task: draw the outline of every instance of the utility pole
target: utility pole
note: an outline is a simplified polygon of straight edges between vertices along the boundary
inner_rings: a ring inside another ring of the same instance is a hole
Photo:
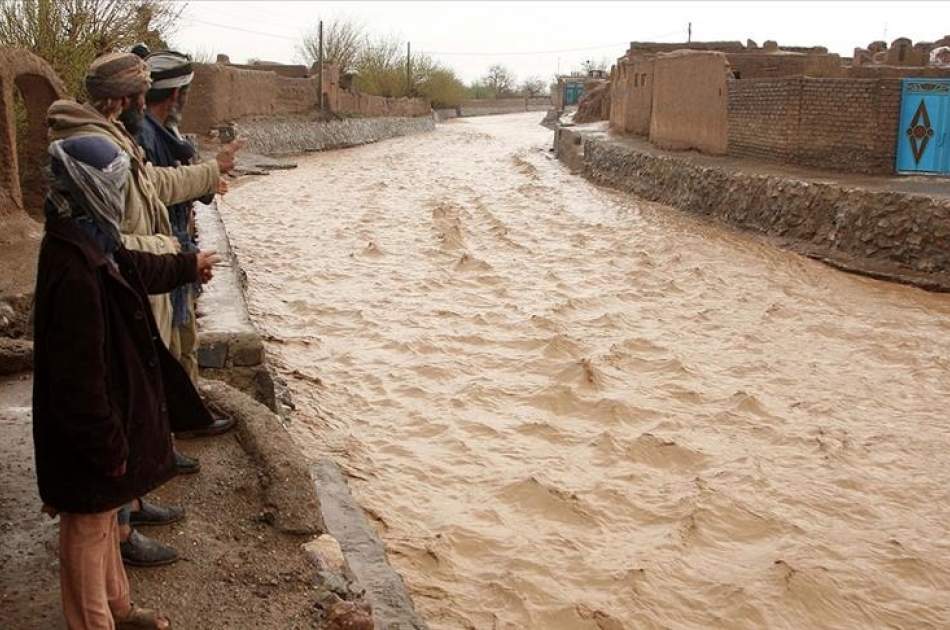
[[[319,109],[321,113],[324,111],[324,87],[323,83],[324,71],[324,52],[323,29],[323,21],[319,20],[319,32],[318,69],[319,79],[318,83],[319,95],[318,101],[319,105]]]
[[[688,24],[688,34],[687,43],[691,43],[691,41],[692,23],[690,21]]]
[[[407,75],[406,74],[407,83],[407,96],[412,96],[412,84],[411,61],[411,43],[407,41],[407,52],[406,69]]]

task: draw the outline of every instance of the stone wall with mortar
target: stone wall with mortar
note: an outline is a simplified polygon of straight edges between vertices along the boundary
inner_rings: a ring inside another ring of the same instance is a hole
[[[742,157],[749,157],[839,171],[878,174],[893,173],[900,101],[900,81],[893,79],[864,79],[791,77],[780,79],[744,79],[728,81],[728,154]]]
[[[677,150],[694,149],[711,154],[725,154],[727,149],[727,113],[728,91],[726,82],[728,65],[725,53],[714,52],[680,51],[656,57],[654,73],[652,111],[650,126],[650,140],[658,147]]]
[[[254,118],[240,123],[241,136],[247,140],[247,150],[272,155],[282,155],[361,145],[390,138],[433,130],[435,125],[434,116],[403,118],[351,118],[323,122],[301,119]]]
[[[726,166],[710,166],[683,156],[646,151],[600,133],[587,134],[563,127],[559,131],[558,146],[577,146],[575,136],[581,136],[583,173],[593,181],[629,192],[644,198],[777,238],[788,247],[847,269],[937,290],[950,291],[950,199],[921,194],[891,192],[795,177],[756,173]]]

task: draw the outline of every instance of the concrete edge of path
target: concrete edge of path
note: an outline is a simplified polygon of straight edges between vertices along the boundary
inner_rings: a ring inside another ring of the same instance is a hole
[[[347,482],[340,467],[329,458],[321,458],[312,467],[324,523],[328,533],[339,542],[350,569],[366,592],[366,596],[373,609],[373,616],[379,630],[425,630],[427,627],[417,614],[402,578],[388,563],[385,547],[366,518],[362,509],[351,495]]]

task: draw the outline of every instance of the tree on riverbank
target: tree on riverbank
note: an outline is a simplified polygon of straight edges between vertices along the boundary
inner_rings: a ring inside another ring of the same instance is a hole
[[[323,56],[325,63],[339,65],[341,72],[355,74],[354,85],[360,92],[387,97],[419,96],[428,99],[435,108],[455,107],[467,96],[465,86],[452,69],[423,54],[413,54],[409,60],[408,73],[406,43],[394,35],[374,35],[361,23],[348,18],[335,18],[324,21]],[[298,55],[310,66],[319,60],[319,30],[315,27],[305,35],[298,47]]]
[[[356,71],[356,62],[366,42],[367,34],[364,25],[356,20],[337,18],[324,22],[323,37],[323,58],[325,63],[338,65],[342,74]],[[319,61],[320,40],[318,27],[313,27],[308,33],[304,35],[301,42],[298,46],[298,53],[309,66]]]
[[[63,80],[71,94],[81,95],[83,75],[94,57],[109,51],[127,48],[137,42],[144,42],[151,47],[165,47],[167,37],[177,24],[184,6],[167,0],[23,0],[0,0],[0,45],[27,49],[46,60]]]

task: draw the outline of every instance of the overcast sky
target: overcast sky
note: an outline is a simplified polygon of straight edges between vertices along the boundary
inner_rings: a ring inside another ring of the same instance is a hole
[[[614,59],[623,54],[629,41],[685,41],[688,22],[692,22],[693,40],[755,40],[760,45],[770,38],[787,45],[824,45],[831,51],[850,57],[855,46],[866,46],[870,41],[905,36],[915,41],[933,41],[950,32],[950,2],[601,2],[235,2],[193,0],[188,3],[180,26],[171,41],[184,52],[225,53],[237,64],[251,57],[283,62],[300,62],[295,45],[318,20],[344,16],[360,21],[372,32],[393,34],[412,43],[413,51],[424,51],[455,70],[466,83],[482,76],[490,64],[501,63],[512,69],[520,80],[533,75],[549,80],[559,68],[563,72],[578,68],[587,59]]]

